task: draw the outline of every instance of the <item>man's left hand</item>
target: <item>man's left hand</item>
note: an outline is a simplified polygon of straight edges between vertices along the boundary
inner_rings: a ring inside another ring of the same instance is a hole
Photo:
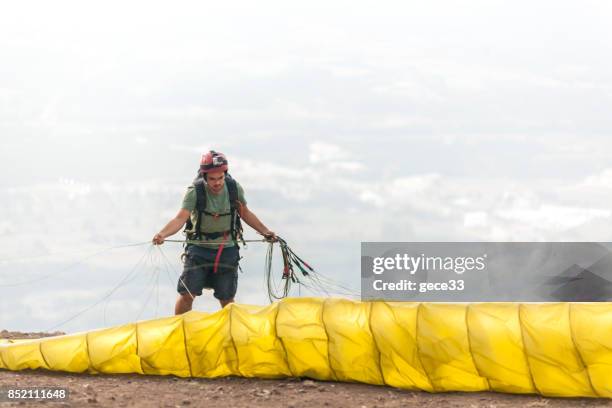
[[[266,241],[271,242],[276,242],[277,240],[276,234],[272,231],[269,230],[262,233],[262,234],[266,240]]]

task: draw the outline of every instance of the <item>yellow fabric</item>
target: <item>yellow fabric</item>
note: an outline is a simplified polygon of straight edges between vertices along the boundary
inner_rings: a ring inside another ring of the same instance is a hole
[[[297,376],[326,380],[355,381],[430,392],[490,390],[513,393],[538,393],[549,396],[579,397],[612,397],[612,303],[545,303],[539,304],[493,303],[465,304],[378,302],[356,302],[340,299],[291,298],[268,306],[231,305],[213,314],[192,311],[184,315],[140,322],[86,333],[24,341],[0,341],[0,369],[17,370],[40,368],[59,371],[99,373],[129,373],[205,377],[209,378],[231,375],[270,378]]]
[[[328,339],[323,321],[323,309],[324,303],[323,299],[297,298],[289,298],[282,301],[277,317],[276,325],[277,335],[281,340],[286,351],[289,368],[293,376],[308,377],[321,380],[335,379],[334,374],[329,365]]]
[[[231,334],[237,354],[238,374],[247,377],[257,377],[270,378],[290,376],[285,357],[285,352],[280,339],[276,335],[276,321],[278,309],[278,303],[265,307],[257,306],[233,305],[230,315],[230,322]]]
[[[4,366],[11,370],[33,369],[42,368],[49,368],[44,359],[41,353],[41,341],[35,340],[30,340],[22,342],[0,345],[0,358],[3,362]]]
[[[479,375],[472,357],[466,321],[467,306],[460,304],[421,304],[417,318],[418,346],[422,362],[435,391],[483,391],[489,389],[487,380]]]
[[[499,392],[518,393],[533,393],[537,392],[533,384],[527,359],[523,351],[523,344],[519,314],[519,304],[482,303],[468,306],[466,319],[470,348],[474,362],[480,376],[487,378],[491,390]]]
[[[184,326],[186,338],[187,351],[193,376],[211,378],[238,374],[238,364],[237,355],[230,329],[230,316],[231,308],[228,307],[214,314],[210,314],[192,311],[184,315]]]
[[[140,322],[136,327],[138,347],[138,354],[141,361],[142,371],[146,374],[159,374],[163,375],[172,374],[181,377],[187,377],[191,376],[191,372],[190,365],[186,351],[186,342],[183,329],[183,318],[179,316],[150,321]]]
[[[80,372],[87,371],[90,365],[86,334],[80,334],[78,335],[71,335],[58,338],[50,338],[46,341],[40,343],[40,351],[48,368],[55,371]]]
[[[521,320],[525,350],[536,388],[543,394],[555,396],[574,395],[597,396],[590,384],[590,379],[586,368],[574,343],[569,321],[569,314],[571,306],[568,302],[557,304],[541,304],[521,305],[519,315]]]
[[[587,373],[589,377],[594,391],[601,397],[612,398],[612,377],[611,373],[612,361],[612,311],[610,305],[606,303],[583,304],[571,304],[570,322],[574,343],[578,350],[581,361],[587,368]]]
[[[89,370],[93,373],[136,373],[143,374],[140,358],[137,352],[138,348],[136,332],[136,324],[129,324],[127,325],[91,332],[87,334],[87,342],[89,351],[90,365]]]
[[[423,366],[417,342],[417,317],[419,304],[398,302],[394,303],[377,302],[372,304],[372,315],[376,317],[371,320],[371,326],[377,347],[380,353],[380,363],[385,383],[394,387],[417,390],[434,391],[433,387],[428,375]]]

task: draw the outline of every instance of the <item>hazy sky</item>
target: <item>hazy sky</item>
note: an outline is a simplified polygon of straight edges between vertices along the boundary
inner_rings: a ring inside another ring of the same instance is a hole
[[[75,331],[172,313],[180,244],[169,243],[161,247],[174,270],[166,271],[163,254],[146,246],[106,251],[54,276],[82,257],[112,246],[148,241],[179,209],[183,192],[194,176],[202,152],[212,147],[229,155],[231,173],[243,184],[251,209],[325,274],[358,289],[360,241],[412,240],[609,241],[612,224],[612,114],[612,3],[604,1],[558,2],[477,1],[385,2],[219,2],[98,2],[21,2],[0,7],[0,329],[45,330],[95,303],[137,266],[134,278],[109,297],[104,320],[104,302],[60,328]],[[237,301],[251,303],[266,303],[263,281],[264,248],[253,244],[245,251]],[[209,294],[195,304],[199,310],[214,310],[217,306]],[[15,287],[2,286],[31,280],[35,282]]]

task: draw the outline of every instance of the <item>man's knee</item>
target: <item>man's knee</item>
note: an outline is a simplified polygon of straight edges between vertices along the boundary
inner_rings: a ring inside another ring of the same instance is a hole
[[[222,308],[223,308],[227,305],[234,302],[234,300],[232,297],[231,299],[223,300],[219,300],[220,303]]]
[[[187,312],[191,310],[192,309],[193,301],[193,297],[189,294],[182,294],[180,292],[175,305],[175,315],[179,315]]]
[[[179,300],[185,303],[189,304],[193,303],[194,297],[189,293],[179,293]]]

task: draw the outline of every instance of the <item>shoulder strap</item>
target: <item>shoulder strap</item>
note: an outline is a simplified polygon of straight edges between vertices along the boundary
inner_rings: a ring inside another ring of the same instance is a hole
[[[206,195],[205,180],[201,177],[197,177],[193,183],[196,194],[196,211],[198,212],[196,224],[194,230],[194,239],[201,239],[201,225],[204,214],[206,207]]]
[[[237,246],[238,244],[238,239],[242,240],[242,226],[239,213],[237,208],[238,206],[238,189],[236,180],[232,178],[229,174],[226,174],[225,181],[228,189],[230,205],[231,222],[230,226],[231,230],[230,230],[232,239]]]
[[[196,178],[193,183],[196,194],[196,208],[199,212],[203,212],[206,208],[206,194],[205,182],[203,178]]]
[[[238,192],[236,180],[232,178],[228,173],[225,180],[228,189],[230,205],[230,208],[233,209],[237,207],[238,196]]]

